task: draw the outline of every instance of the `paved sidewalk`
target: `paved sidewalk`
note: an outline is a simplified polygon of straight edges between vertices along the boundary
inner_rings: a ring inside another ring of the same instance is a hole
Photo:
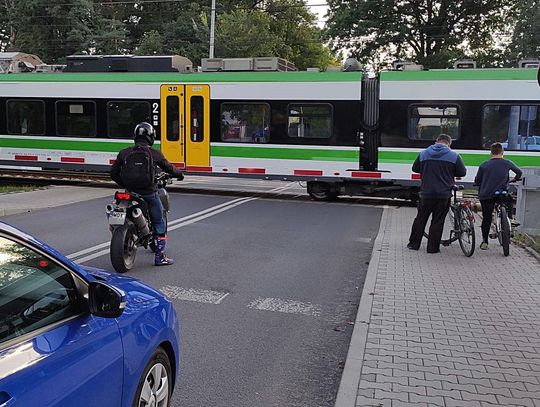
[[[441,254],[426,254],[425,239],[420,251],[411,251],[405,248],[416,209],[411,208],[385,209],[374,248],[335,407],[370,406],[533,406],[540,407],[540,262],[526,250],[513,245],[509,257],[504,257],[498,242],[492,241],[488,251],[476,250],[472,258],[464,257],[457,242],[448,247],[441,247]]]
[[[60,206],[82,201],[108,196],[113,197],[114,190],[109,188],[95,188],[72,186],[52,186],[45,189],[39,189],[34,191],[13,193],[0,194],[0,217],[21,213],[30,212],[34,210]]]

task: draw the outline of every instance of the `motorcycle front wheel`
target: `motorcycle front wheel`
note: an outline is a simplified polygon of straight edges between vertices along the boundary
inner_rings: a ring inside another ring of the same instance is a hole
[[[125,273],[133,268],[135,261],[137,248],[136,243],[137,238],[136,229],[132,223],[129,222],[116,228],[113,233],[110,246],[110,256],[112,265],[115,270],[120,273]]]

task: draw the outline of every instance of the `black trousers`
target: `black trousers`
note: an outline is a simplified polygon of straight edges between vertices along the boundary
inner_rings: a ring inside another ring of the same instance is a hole
[[[481,205],[482,209],[482,218],[483,216],[481,227],[482,233],[482,237],[484,242],[488,242],[489,233],[491,225],[493,212],[495,204],[497,200],[494,198],[490,199],[484,199],[480,200]],[[513,219],[513,201],[512,197],[509,197],[503,202],[507,209],[507,214],[509,218]]]
[[[450,206],[450,198],[443,199],[421,198],[419,202],[417,215],[413,223],[409,240],[409,245],[413,248],[419,249],[427,222],[430,216],[432,217],[431,224],[429,230],[429,235],[427,248],[427,252],[434,253],[439,251],[444,226],[444,222]]]

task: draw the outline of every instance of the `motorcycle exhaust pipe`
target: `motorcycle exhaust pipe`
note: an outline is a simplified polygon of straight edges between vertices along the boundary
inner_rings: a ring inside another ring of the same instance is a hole
[[[170,211],[169,210],[169,195],[165,188],[159,188],[158,190],[158,194],[161,201],[163,207],[166,212]]]
[[[143,211],[139,208],[135,208],[132,212],[132,216],[133,220],[139,231],[141,236],[145,236],[151,233],[149,228],[147,219],[143,216]]]

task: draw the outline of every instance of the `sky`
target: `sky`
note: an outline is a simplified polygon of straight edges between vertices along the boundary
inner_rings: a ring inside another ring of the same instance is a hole
[[[322,28],[324,26],[325,20],[324,16],[326,13],[328,8],[326,5],[326,1],[324,0],[307,0],[307,3],[310,8],[311,12],[318,16],[318,23],[317,21],[318,26]]]

